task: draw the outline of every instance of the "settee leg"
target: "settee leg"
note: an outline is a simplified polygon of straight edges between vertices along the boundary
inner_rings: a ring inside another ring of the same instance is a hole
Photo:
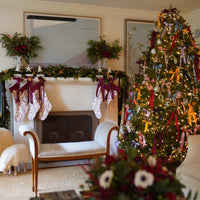
[[[8,169],[8,173],[10,176],[12,172],[11,167]]]
[[[35,167],[34,165],[35,171],[35,195],[37,198],[38,184],[38,162],[39,161],[35,160]]]
[[[19,163],[18,168],[19,173],[21,170],[21,163]]]
[[[32,157],[32,165],[31,163],[32,169],[32,190],[34,193],[35,189],[35,172],[34,174],[35,170],[34,166],[35,166],[34,160]]]

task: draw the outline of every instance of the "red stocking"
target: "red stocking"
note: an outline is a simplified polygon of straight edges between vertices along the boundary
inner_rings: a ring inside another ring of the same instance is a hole
[[[20,103],[19,108],[16,112],[15,117],[15,121],[19,122],[20,121],[24,118],[27,112],[29,107],[28,104],[28,95],[27,86],[25,83],[20,89]]]
[[[35,90],[33,90],[33,87],[37,84],[33,85],[32,84],[32,80],[31,78],[30,82],[26,81],[29,83],[29,94],[30,92],[29,98],[30,96],[29,103],[29,107],[28,118],[29,120],[33,120],[35,117],[37,113],[40,108],[40,106],[37,100],[36,95],[37,95]]]
[[[38,77],[38,81],[39,80],[31,89],[31,90],[33,94],[34,95],[35,95],[37,102],[38,103],[40,107],[39,112],[39,119],[41,120],[45,120],[52,107],[52,106],[47,97],[44,87],[44,82],[45,82],[43,78],[42,77]]]
[[[20,89],[20,82],[24,81],[23,80],[22,78],[18,77],[16,78],[12,78],[17,81],[9,88],[10,91],[13,96],[16,106],[15,121],[19,122],[20,121],[23,119],[26,114],[28,110],[27,99],[27,91],[25,87],[23,85]]]

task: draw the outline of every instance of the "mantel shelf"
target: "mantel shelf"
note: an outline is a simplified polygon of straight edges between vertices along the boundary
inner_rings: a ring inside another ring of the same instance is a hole
[[[51,77],[44,77],[45,83],[46,84],[73,84],[90,85],[97,85],[97,82],[92,80],[91,78],[86,77],[82,77],[75,79],[73,77],[69,78],[65,78],[59,77],[55,78]],[[13,80],[8,80],[8,83],[11,84],[15,83],[17,81]],[[33,82],[37,82],[38,80],[38,79],[36,76],[33,80]],[[27,79],[24,79],[24,83],[25,81]]]

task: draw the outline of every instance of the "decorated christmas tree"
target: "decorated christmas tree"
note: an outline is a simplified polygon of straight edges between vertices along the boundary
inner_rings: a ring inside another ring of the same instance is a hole
[[[131,86],[128,98],[124,108],[123,134],[119,135],[120,146],[126,149],[130,146],[135,146],[141,155],[146,156],[150,154],[154,154],[169,161],[174,163],[176,160],[179,164],[183,159],[187,151],[187,141],[188,135],[200,133],[200,119],[199,115],[200,111],[200,82],[198,49],[195,45],[195,41],[190,28],[185,19],[180,15],[180,11],[175,8],[162,10],[159,14],[155,30],[151,31],[149,35],[149,47],[142,54],[138,61],[139,71],[134,77],[134,85]]]

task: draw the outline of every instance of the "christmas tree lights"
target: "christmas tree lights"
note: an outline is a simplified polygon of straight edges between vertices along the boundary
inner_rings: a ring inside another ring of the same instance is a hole
[[[180,11],[175,8],[162,10],[159,14],[155,30],[151,32],[149,36],[150,46],[143,52],[141,57],[138,61],[139,67],[139,73],[134,76],[134,84],[130,89],[129,95],[124,110],[124,120],[123,124],[124,129],[123,133],[119,135],[120,146],[126,149],[130,146],[135,146],[140,154],[144,156],[151,154],[155,154],[159,157],[166,158],[171,162],[177,161],[179,164],[183,159],[187,149],[187,139],[190,134],[198,134],[200,129],[200,121],[199,114],[200,110],[199,95],[199,50],[195,45],[195,41],[189,26],[184,18],[180,15]]]

